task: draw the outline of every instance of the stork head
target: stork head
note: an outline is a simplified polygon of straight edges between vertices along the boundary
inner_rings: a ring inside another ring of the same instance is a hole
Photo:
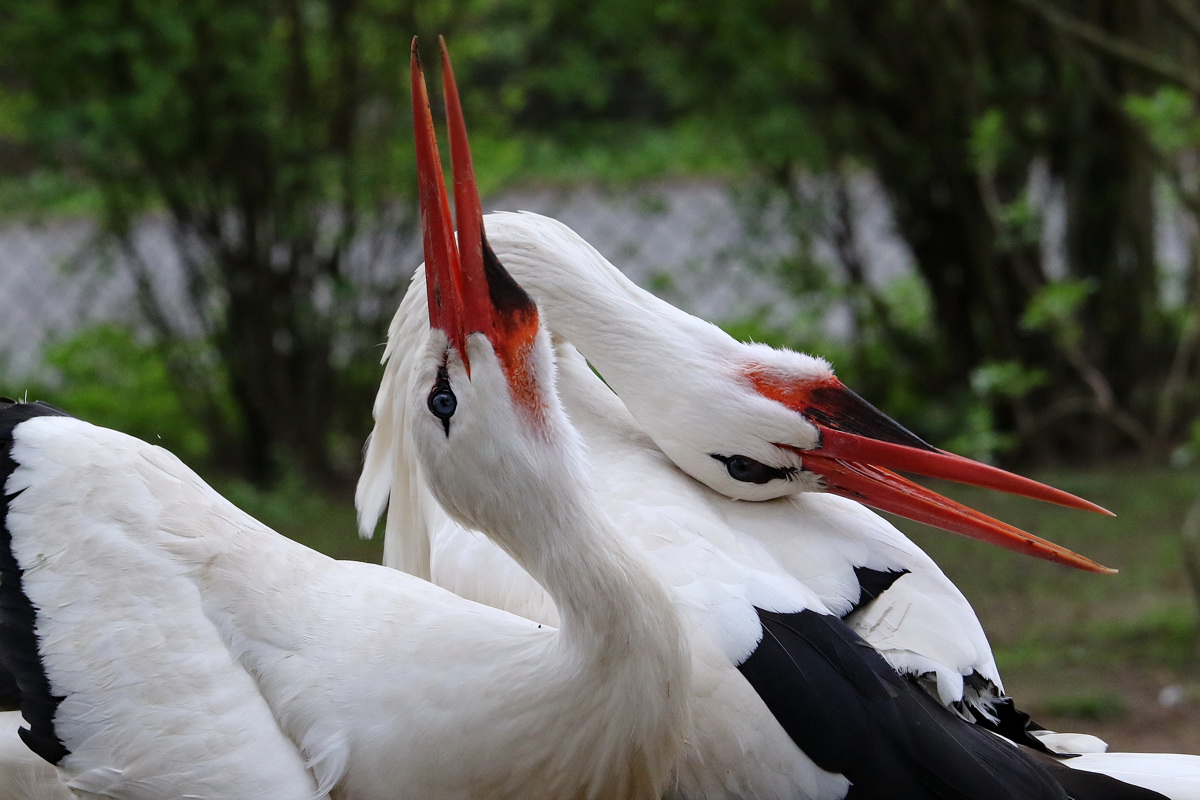
[[[1110,514],[1107,510],[1068,493],[1000,469],[938,449],[922,440],[845,386],[823,359],[759,344],[737,343],[714,328],[711,336],[687,337],[686,342],[705,341],[698,352],[692,348],[687,376],[664,377],[659,383],[666,389],[632,399],[620,384],[622,375],[612,385],[657,445],[683,470],[723,495],[744,500],[769,500],[803,492],[822,491],[848,498],[872,507],[1030,555],[1091,571],[1113,572],[1095,562],[958,503],[896,474],[900,471],[984,487],[1078,509]]]
[[[554,391],[554,364],[548,336],[540,327],[537,307],[497,260],[485,237],[463,120],[444,42],[442,46],[458,228],[456,240],[415,38],[412,47],[413,100],[430,334],[413,390],[421,395],[413,407],[426,409],[414,415],[412,431],[429,483],[439,501],[462,521],[500,536],[514,524],[498,523],[507,510],[523,508],[522,493],[551,497],[561,490],[561,472],[579,459],[563,458],[563,440],[572,438]]]

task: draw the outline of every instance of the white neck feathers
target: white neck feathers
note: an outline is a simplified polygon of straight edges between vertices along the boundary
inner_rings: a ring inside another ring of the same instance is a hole
[[[722,362],[737,355],[738,343],[716,326],[680,310],[637,286],[570,228],[555,220],[531,213],[496,213],[486,216],[488,240],[504,265],[536,302],[548,328],[578,347],[612,385],[661,379],[661,367],[669,364],[680,373]]]

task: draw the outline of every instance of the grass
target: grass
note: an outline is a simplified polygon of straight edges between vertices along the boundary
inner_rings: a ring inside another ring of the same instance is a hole
[[[242,481],[232,480],[213,480],[214,487],[238,506],[277,531],[312,548],[335,558],[380,563],[382,559],[382,539],[380,534],[369,540],[361,539],[357,533],[353,503],[351,496],[322,492],[304,484],[299,479],[289,478],[270,491],[264,491]]]
[[[954,498],[1120,570],[1115,576],[1089,574],[1034,560],[904,522],[897,523],[938,562],[975,607],[990,638],[1008,692],[1041,723],[1055,730],[1085,730],[1107,739],[1114,748],[1200,752],[1200,674],[1196,669],[1200,648],[1196,598],[1182,563],[1181,527],[1190,509],[1200,498],[1200,471],[1130,464],[1098,470],[1049,472],[1032,476],[1107,506],[1118,516],[1107,518],[964,487],[938,486]]]
[[[1129,709],[1127,701],[1117,693],[1105,691],[1085,691],[1083,692],[1067,692],[1050,696],[1044,704],[1047,713],[1057,716],[1093,721],[1120,720],[1128,717]]]
[[[1194,600],[1182,565],[1180,527],[1191,505],[1200,498],[1200,472],[1138,466],[1126,469],[1052,472],[1035,477],[1098,502],[1117,513],[1113,519],[965,487],[938,486],[954,498],[1120,570],[1112,576],[1090,574],[996,550],[962,538],[919,529],[909,522],[899,523],[938,562],[989,622],[989,633],[999,641],[1002,659],[1010,640],[1018,652],[1035,630],[1067,640],[1102,637],[1117,650],[1139,650],[1142,643],[1131,633],[1152,628],[1179,638],[1185,627],[1190,637],[1195,627]]]

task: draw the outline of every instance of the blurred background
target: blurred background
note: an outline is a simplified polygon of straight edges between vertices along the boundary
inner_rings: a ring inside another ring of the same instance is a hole
[[[486,207],[535,210],[564,220],[643,285],[740,336],[826,355],[847,384],[935,444],[1031,473],[1116,510],[1116,521],[940,486],[957,498],[1123,570],[1117,578],[1075,574],[904,524],[970,596],[991,635],[1008,688],[1044,725],[1100,733],[1118,749],[1200,750],[1198,650],[1200,499],[1200,1],[1100,0],[590,0],[0,0],[0,394],[39,399],[170,448],[241,504],[287,533],[339,556],[378,560],[380,544],[355,537],[350,499],[377,381],[386,326],[420,257],[407,82],[409,38],[445,34],[453,51]]]

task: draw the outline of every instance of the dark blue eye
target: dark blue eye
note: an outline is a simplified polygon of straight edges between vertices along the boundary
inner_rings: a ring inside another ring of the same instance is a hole
[[[431,412],[440,419],[447,420],[455,413],[457,405],[457,401],[456,397],[449,387],[437,389],[429,396],[429,408]]]
[[[450,426],[450,419],[455,413],[457,406],[457,399],[450,385],[447,368],[444,366],[438,369],[437,379],[427,399],[427,406],[432,414],[442,420],[444,429],[448,437]]]
[[[791,479],[795,473],[795,467],[777,467],[769,466],[743,455],[726,456],[718,454],[709,454],[715,459],[725,464],[727,471],[731,478],[740,482],[759,484],[765,484],[773,480],[782,479]]]
[[[764,465],[744,456],[734,456],[725,461],[727,470],[731,477],[738,481],[753,482],[763,474]]]

